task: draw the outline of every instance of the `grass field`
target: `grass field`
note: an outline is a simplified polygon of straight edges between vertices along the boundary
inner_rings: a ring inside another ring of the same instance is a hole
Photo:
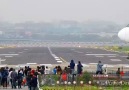
[[[129,53],[129,46],[117,47],[119,46],[106,46],[105,49],[109,50],[122,52],[125,53]]]

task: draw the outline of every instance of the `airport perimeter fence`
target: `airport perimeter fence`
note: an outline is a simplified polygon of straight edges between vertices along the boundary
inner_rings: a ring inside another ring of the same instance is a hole
[[[97,75],[94,73],[87,73],[87,72],[81,75],[71,74],[69,74],[67,76],[67,80],[63,80],[61,75],[47,74],[49,75],[41,75],[37,76],[40,78],[38,78],[39,82],[39,87],[43,87],[42,88],[46,86],[52,87],[55,86],[53,87],[60,86],[72,86],[70,87],[74,86],[72,87],[77,86],[87,86],[88,88],[92,86],[94,86],[98,88],[102,88],[102,90],[108,88],[112,87],[112,90],[119,90],[117,89],[124,90],[128,90],[129,88],[129,73],[127,73],[123,75],[117,76],[119,75],[113,74],[109,74]],[[124,88],[125,88],[126,86],[126,89],[121,89]]]

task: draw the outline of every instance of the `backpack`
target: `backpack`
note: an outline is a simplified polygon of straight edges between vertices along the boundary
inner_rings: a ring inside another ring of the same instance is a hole
[[[62,79],[63,81],[67,81],[67,74],[62,74]]]

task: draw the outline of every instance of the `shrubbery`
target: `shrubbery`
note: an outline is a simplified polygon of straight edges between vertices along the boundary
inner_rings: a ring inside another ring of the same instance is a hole
[[[88,84],[89,81],[93,81],[93,78],[91,74],[87,72],[84,72],[83,74],[77,77],[77,81],[79,85],[80,81],[82,81],[86,84]]]

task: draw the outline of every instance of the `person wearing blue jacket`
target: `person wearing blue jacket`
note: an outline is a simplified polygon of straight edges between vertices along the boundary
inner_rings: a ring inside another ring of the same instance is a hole
[[[28,72],[28,74],[26,78],[27,82],[28,90],[32,90],[31,83],[32,76],[30,72]]]
[[[77,70],[77,72],[79,75],[82,74],[83,69],[81,68],[83,67],[80,61],[78,61]]]
[[[34,75],[33,75],[31,80],[31,84],[32,90],[37,90],[37,86],[38,82],[37,81],[37,77]]]
[[[2,75],[2,84],[4,89],[6,87],[7,89],[8,82],[7,84],[7,79],[9,74],[8,69],[7,71],[4,67],[1,73]]]
[[[74,74],[75,65],[74,60],[71,60],[70,64],[71,74]]]
[[[2,80],[2,77],[1,68],[0,71],[0,87],[2,83],[1,84]]]

